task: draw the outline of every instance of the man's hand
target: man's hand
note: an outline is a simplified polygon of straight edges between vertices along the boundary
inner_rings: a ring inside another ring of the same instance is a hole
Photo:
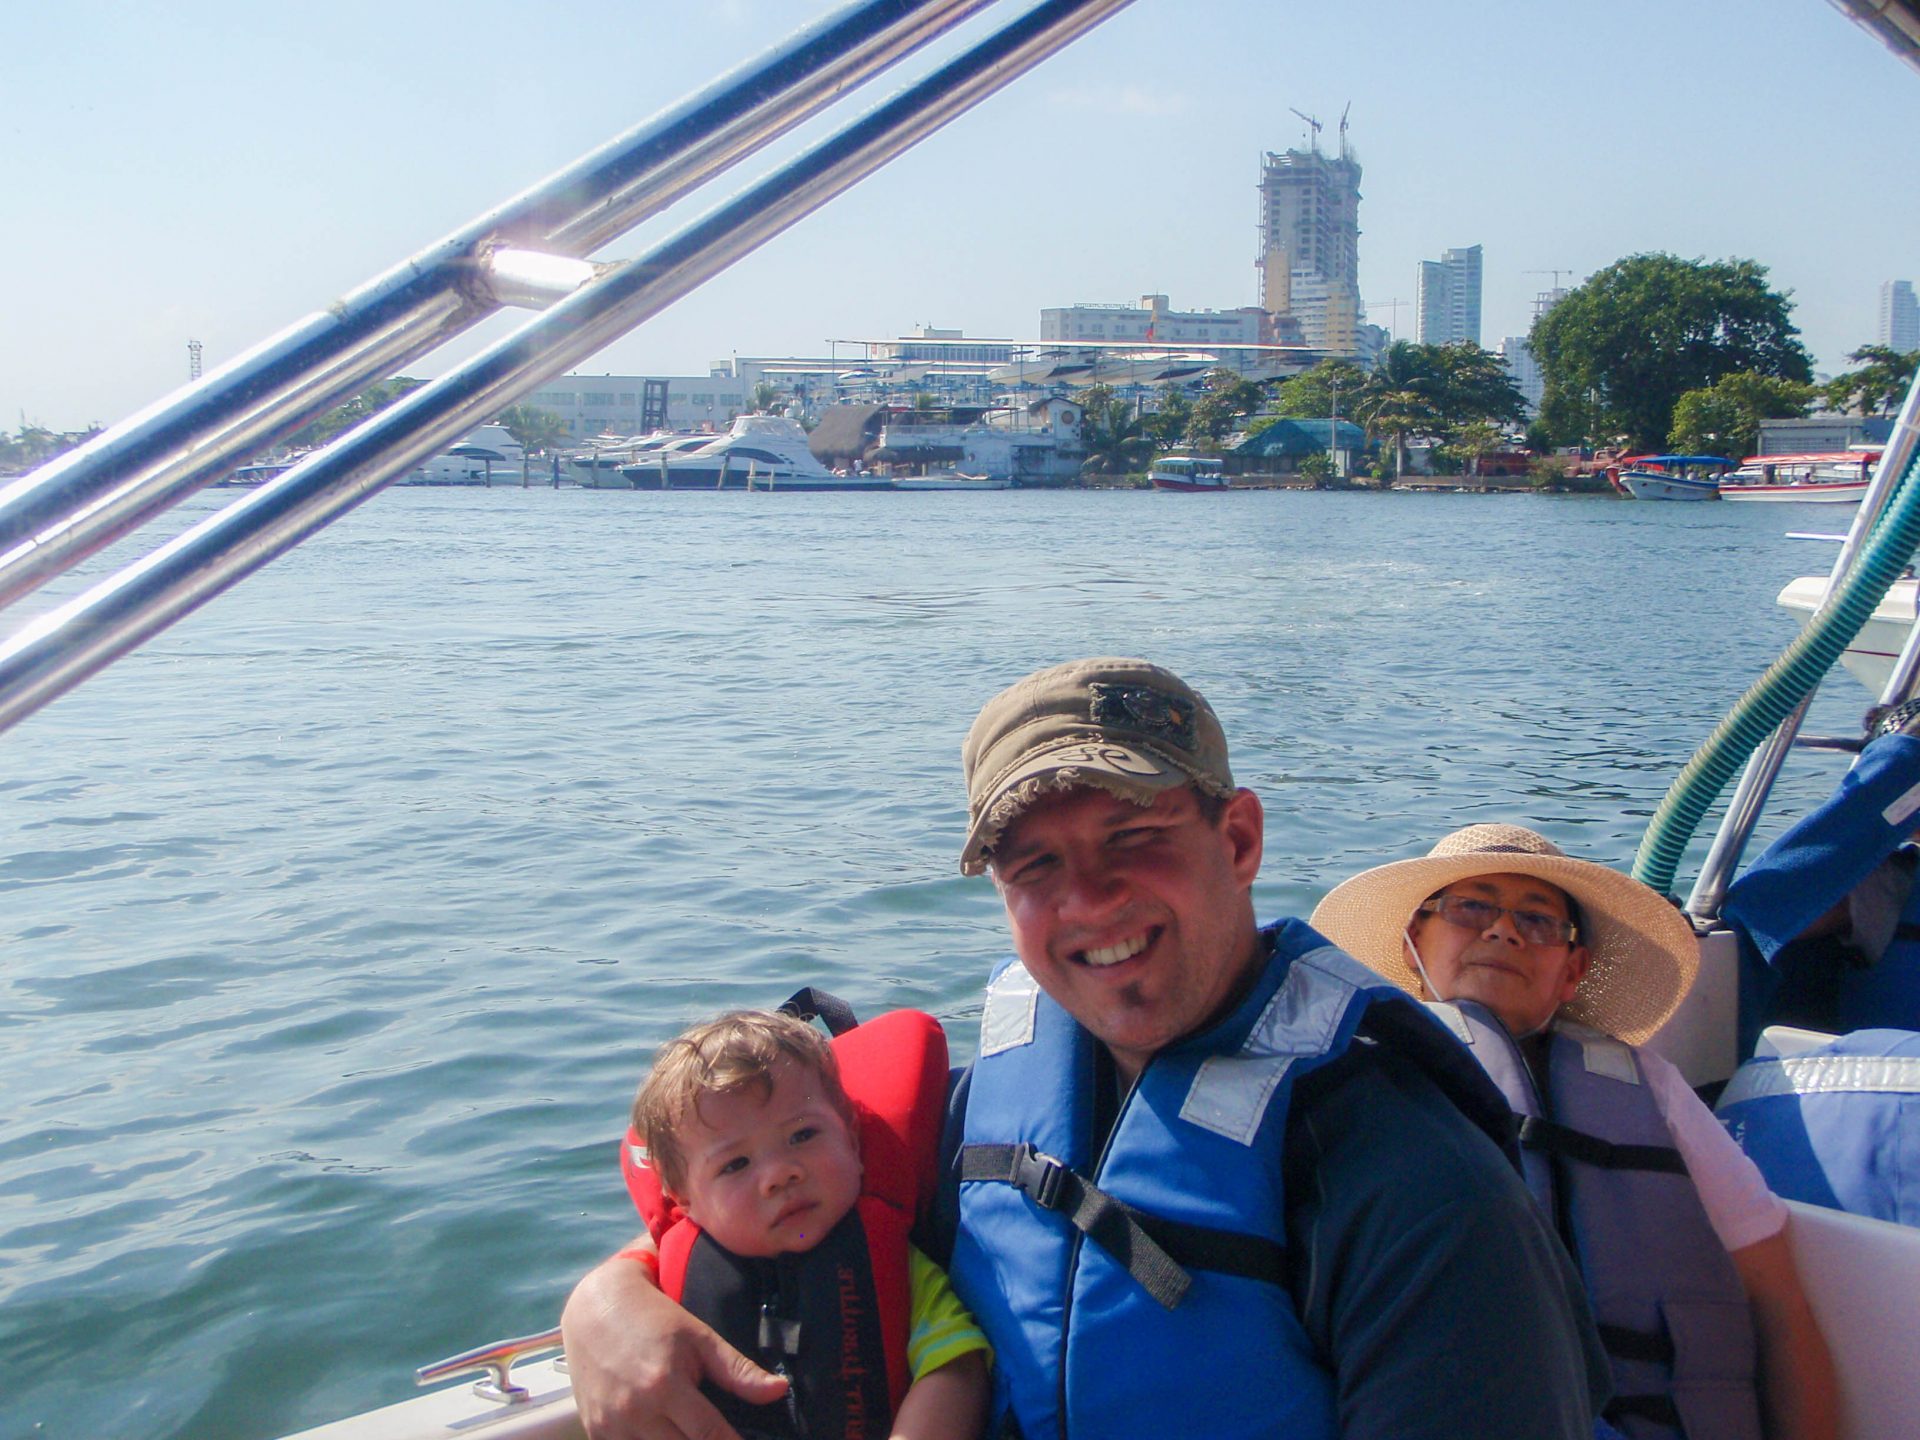
[[[776,1402],[786,1392],[787,1381],[759,1368],[652,1284],[645,1266],[628,1259],[611,1259],[584,1277],[571,1293],[562,1315],[563,1338],[576,1406],[590,1440],[739,1440],[698,1387],[705,1379],[755,1405]]]

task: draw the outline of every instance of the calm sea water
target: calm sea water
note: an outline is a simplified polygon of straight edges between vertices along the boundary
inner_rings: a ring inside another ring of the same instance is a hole
[[[1832,553],[1782,532],[1844,525],[1818,508],[1650,505],[1595,499],[1261,493],[1181,497],[1140,492],[756,496],[501,490],[390,492],[0,741],[0,1351],[10,1356],[0,1435],[255,1440],[409,1396],[411,1367],[482,1341],[552,1326],[571,1280],[636,1228],[614,1167],[626,1105],[651,1048],[689,1018],[822,983],[869,1011],[905,1004],[934,1010],[968,1054],[980,980],[1002,943],[991,886],[959,878],[958,743],[980,700],[1032,667],[1085,653],[1139,653],[1172,665],[1207,691],[1233,738],[1236,774],[1268,802],[1262,911],[1301,913],[1342,876],[1475,820],[1528,819],[1585,856],[1624,865],[1678,767],[1794,630],[1772,596]],[[1835,678],[1815,728],[1851,728],[1868,696]],[[1814,761],[1785,787],[1803,800],[1825,792],[1838,771]]]

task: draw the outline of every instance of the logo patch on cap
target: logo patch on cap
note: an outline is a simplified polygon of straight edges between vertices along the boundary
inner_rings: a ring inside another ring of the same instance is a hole
[[[1184,751],[1192,752],[1196,744],[1194,709],[1187,704],[1147,685],[1094,682],[1088,686],[1091,694],[1090,719],[1096,726],[1134,729],[1156,738],[1169,740]]]

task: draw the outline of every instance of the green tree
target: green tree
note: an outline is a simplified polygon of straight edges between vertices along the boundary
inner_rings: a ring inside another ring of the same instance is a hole
[[[522,478],[524,487],[529,476],[529,462],[534,453],[545,453],[568,442],[571,438],[563,417],[551,410],[530,406],[514,406],[501,413],[496,421],[512,435],[523,451]]]
[[[1847,358],[1861,365],[1859,369],[1844,373],[1826,384],[1822,393],[1827,404],[1843,413],[1856,412],[1862,415],[1890,413],[1899,406],[1912,382],[1920,352],[1899,352],[1880,345],[1866,345],[1852,352]]]
[[[1264,404],[1265,395],[1259,383],[1246,380],[1224,366],[1208,371],[1202,382],[1202,395],[1193,404],[1186,431],[1186,439],[1197,448],[1217,448],[1233,430],[1240,419],[1255,412]]]
[[[1410,437],[1433,436],[1442,430],[1443,422],[1430,397],[1421,389],[1371,390],[1363,397],[1357,416],[1369,435],[1390,440],[1393,448],[1392,475],[1396,478],[1404,476],[1407,444]]]
[[[778,387],[765,379],[756,384],[752,393],[752,405],[753,413],[767,414],[772,413],[779,402],[782,394]]]
[[[1477,476],[1480,471],[1480,464],[1486,455],[1502,448],[1504,443],[1503,433],[1495,424],[1484,420],[1474,420],[1460,427],[1450,442],[1452,448],[1465,461],[1468,474]]]
[[[1140,417],[1143,430],[1159,449],[1167,449],[1176,445],[1187,432],[1193,409],[1193,403],[1181,389],[1169,389],[1164,392],[1156,409],[1145,411]]]
[[[1472,425],[1517,426],[1525,420],[1526,404],[1504,360],[1474,344],[1464,342],[1438,347],[1414,347],[1430,352],[1423,358],[1432,376],[1426,387],[1450,435]]]
[[[1271,408],[1275,418],[1328,418],[1334,414],[1336,398],[1341,412],[1349,415],[1368,378],[1368,373],[1349,361],[1332,359],[1322,361],[1312,368],[1281,383],[1275,394]]]
[[[1113,475],[1130,473],[1140,468],[1153,453],[1156,444],[1131,404],[1115,395],[1108,387],[1100,386],[1083,393],[1080,399],[1083,410],[1082,441],[1087,454],[1082,466],[1083,473]]]
[[[1535,322],[1528,342],[1542,369],[1545,389],[1541,414],[1560,443],[1585,443],[1597,437],[1619,436],[1638,450],[1658,447],[1672,428],[1673,409],[1682,395],[1740,371],[1806,383],[1811,380],[1811,362],[1791,322],[1789,297],[1766,286],[1767,269],[1751,260],[1685,261],[1666,253],[1630,256],[1595,274]]]
[[[1740,371],[1723,377],[1711,386],[1685,392],[1675,404],[1668,445],[1674,452],[1723,455],[1737,460],[1757,450],[1761,419],[1801,417],[1817,391],[1813,385]]]
[[[23,419],[19,429],[12,437],[0,430],[0,473],[10,473],[37,468],[88,441],[101,432],[101,427],[95,425],[79,432],[54,432],[43,426],[28,422]]]

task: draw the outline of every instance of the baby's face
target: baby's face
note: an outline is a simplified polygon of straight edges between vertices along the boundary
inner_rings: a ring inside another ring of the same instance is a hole
[[[861,1163],[852,1131],[808,1068],[788,1059],[774,1068],[771,1093],[764,1098],[750,1090],[704,1098],[688,1121],[682,1145],[687,1174],[678,1201],[697,1224],[725,1248],[740,1256],[763,1257],[808,1250],[820,1242],[852,1207],[861,1188]]]

